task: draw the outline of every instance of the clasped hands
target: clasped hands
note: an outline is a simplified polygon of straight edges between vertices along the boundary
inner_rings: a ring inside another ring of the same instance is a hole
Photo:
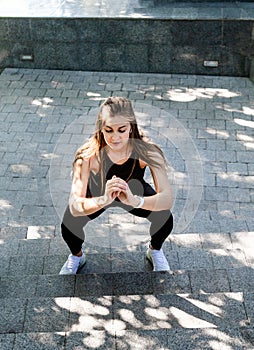
[[[134,207],[136,206],[139,200],[136,196],[133,195],[129,187],[127,182],[120,178],[114,175],[111,179],[106,182],[105,191],[104,198],[105,196],[105,200],[108,204],[112,203],[117,197],[123,203]]]

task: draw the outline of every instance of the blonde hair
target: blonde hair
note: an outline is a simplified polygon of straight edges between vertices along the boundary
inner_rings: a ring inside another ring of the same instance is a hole
[[[150,166],[161,167],[162,158],[166,164],[166,160],[160,147],[153,143],[143,135],[143,132],[138,127],[136,117],[130,100],[123,97],[109,97],[101,104],[97,117],[95,131],[92,137],[77,150],[73,163],[73,166],[78,159],[88,159],[95,155],[99,162],[100,166],[101,178],[104,179],[104,168],[103,164],[104,160],[104,154],[106,143],[103,135],[102,130],[108,117],[120,116],[125,119],[130,123],[131,129],[129,140],[131,146],[137,158],[142,160]],[[156,159],[156,155],[160,155],[159,160]]]

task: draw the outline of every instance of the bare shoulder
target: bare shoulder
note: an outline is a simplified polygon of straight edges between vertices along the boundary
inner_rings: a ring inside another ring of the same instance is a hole
[[[93,155],[87,160],[89,164],[89,170],[95,173],[98,173],[99,169],[99,163],[98,158],[95,154]]]

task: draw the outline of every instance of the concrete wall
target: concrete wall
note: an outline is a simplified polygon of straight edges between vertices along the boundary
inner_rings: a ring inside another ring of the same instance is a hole
[[[254,20],[183,20],[137,19],[67,18],[0,18],[0,68],[9,67],[19,67],[30,68],[110,71],[202,74],[240,76],[250,76],[250,63],[254,54],[253,26]],[[220,63],[216,68],[203,67],[204,60],[216,60]],[[22,54],[33,55],[33,61],[24,61],[20,58]]]

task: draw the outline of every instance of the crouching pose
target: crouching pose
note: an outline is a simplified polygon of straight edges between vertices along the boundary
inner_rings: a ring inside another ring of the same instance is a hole
[[[61,226],[63,238],[70,249],[71,253],[62,268],[59,274],[75,274],[86,263],[86,257],[82,247],[84,242],[84,228],[87,223],[97,217],[108,208],[114,206],[119,206],[134,215],[148,219],[150,223],[150,241],[146,256],[152,264],[154,271],[166,271],[170,268],[161,247],[173,228],[173,218],[170,210],[173,202],[171,189],[166,172],[166,161],[161,149],[142,135],[138,127],[135,115],[131,103],[128,99],[120,97],[109,97],[100,107],[96,123],[94,135],[83,145],[77,150],[73,164],[73,176],[72,187],[69,200],[69,204],[64,215]],[[145,167],[149,167],[154,183],[154,188],[144,180]]]

